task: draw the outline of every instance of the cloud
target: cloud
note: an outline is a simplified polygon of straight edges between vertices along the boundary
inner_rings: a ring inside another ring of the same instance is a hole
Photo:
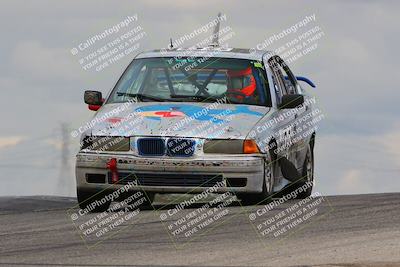
[[[25,79],[28,77],[36,81],[66,81],[77,80],[79,77],[79,66],[69,53],[68,49],[59,47],[53,48],[44,46],[41,42],[34,40],[30,41],[24,41],[16,44],[12,56],[12,63],[14,67]]]
[[[391,160],[394,165],[394,167],[399,168],[399,173],[400,171],[400,125],[397,125],[393,130],[386,133],[381,136],[378,141],[387,152],[390,156]]]
[[[399,166],[400,160],[399,146],[400,128],[396,127],[392,127],[390,131],[380,134],[363,135],[355,133],[317,134],[315,150],[315,162],[317,189],[326,194],[347,194],[389,192],[400,191],[400,183],[396,178],[400,170]]]
[[[339,178],[337,187],[337,191],[341,194],[354,194],[354,192],[373,192],[373,191],[369,184],[365,182],[364,176],[362,170],[358,169],[350,169],[345,172],[343,176]]]
[[[61,150],[62,148],[62,141],[59,139],[48,139],[44,141],[46,142],[46,143],[52,146],[58,150]]]
[[[0,137],[0,149],[7,147],[10,147],[15,146],[24,140],[24,137],[20,136],[9,136],[7,137]]]
[[[204,7],[204,2],[198,1],[177,0],[171,1],[155,0],[151,0],[153,1],[147,1],[141,2],[148,6],[152,8],[158,8],[163,7],[161,8],[178,9],[184,10],[202,7]],[[218,2],[223,2],[219,0],[220,1],[214,1],[213,4],[218,6]]]

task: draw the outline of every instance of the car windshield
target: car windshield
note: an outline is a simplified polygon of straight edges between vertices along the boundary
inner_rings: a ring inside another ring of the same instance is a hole
[[[214,102],[222,99],[228,103],[237,104],[261,105],[268,106],[270,103],[270,97],[264,67],[261,62],[244,59],[223,58],[185,57],[165,57],[161,58],[155,58],[135,59],[129,66],[113,90],[106,103],[119,103],[128,101],[130,99],[134,98],[138,101],[157,101]]]

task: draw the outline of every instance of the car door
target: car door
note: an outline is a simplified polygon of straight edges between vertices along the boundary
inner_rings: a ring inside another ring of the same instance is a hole
[[[295,94],[296,84],[293,84],[291,80],[289,84],[284,76],[288,75],[292,75],[292,79],[294,75],[287,71],[286,67],[282,59],[278,56],[274,56],[269,60],[269,64],[273,74],[273,80],[277,106],[277,111],[276,117],[279,118],[279,123],[277,129],[275,130],[277,139],[277,152],[278,157],[284,157],[287,159],[298,168],[297,164],[295,147],[293,146],[296,129],[295,120],[297,116],[296,111],[291,110],[280,107],[281,101],[282,96],[289,94]]]
[[[294,141],[292,145],[292,150],[294,154],[294,163],[299,171],[302,169],[305,155],[307,151],[307,136],[304,134],[307,130],[306,122],[308,121],[303,119],[310,111],[310,106],[305,104],[297,107],[295,110],[296,111],[294,120],[294,129],[295,133],[293,137]],[[288,65],[283,62],[284,65],[286,85],[290,87],[291,92],[295,94],[302,94],[305,101],[308,99],[302,92],[301,88],[297,81],[297,80],[290,69]]]
[[[292,144],[291,145],[291,156],[290,160],[296,167],[300,171],[303,165],[303,160],[305,152],[307,148],[306,144],[307,141],[303,134],[304,124],[302,117],[309,113],[309,107],[306,105],[302,105],[293,110],[294,117],[292,117],[293,121],[292,123],[293,127],[290,129],[293,131],[291,137]],[[302,94],[302,92],[296,78],[292,72],[287,64],[280,58],[279,66],[280,64],[282,77],[287,94]]]

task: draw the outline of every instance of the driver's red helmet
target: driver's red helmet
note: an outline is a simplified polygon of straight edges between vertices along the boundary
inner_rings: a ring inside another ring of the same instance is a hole
[[[256,89],[256,84],[255,79],[252,72],[252,69],[253,68],[249,67],[243,70],[229,70],[227,71],[228,81],[228,87],[227,92],[239,92],[247,96],[249,96],[253,95]],[[241,98],[239,95],[237,97]]]

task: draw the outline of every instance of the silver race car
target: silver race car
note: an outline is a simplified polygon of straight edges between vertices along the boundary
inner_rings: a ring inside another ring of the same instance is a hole
[[[84,98],[90,109],[97,111],[92,120],[82,128],[81,149],[77,155],[76,166],[77,196],[81,208],[87,208],[90,203],[124,187],[124,196],[140,191],[146,193],[148,201],[152,201],[155,193],[199,193],[212,187],[215,193],[232,192],[246,205],[260,202],[283,190],[294,190],[302,188],[295,197],[304,198],[311,194],[313,183],[315,127],[309,125],[316,101],[297,83],[301,79],[313,86],[312,82],[305,78],[295,76],[279,56],[267,51],[226,48],[211,46],[204,48],[159,50],[141,53],[134,58],[105,100],[98,91],[86,91]],[[109,207],[111,199],[107,198],[90,211],[102,211]]]

